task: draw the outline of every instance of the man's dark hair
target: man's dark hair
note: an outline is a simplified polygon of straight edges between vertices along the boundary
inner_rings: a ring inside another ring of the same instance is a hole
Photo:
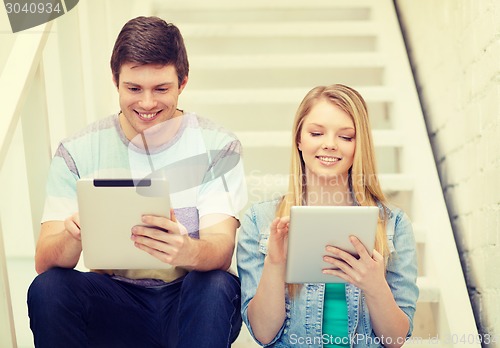
[[[145,17],[141,16],[130,20],[124,25],[117,38],[114,46],[110,62],[113,75],[115,81],[118,87],[121,66],[126,63],[136,63],[140,65],[150,64],[167,65],[171,64],[175,66],[178,78],[179,86],[189,72],[189,64],[183,38],[179,30],[176,26],[157,17]]]

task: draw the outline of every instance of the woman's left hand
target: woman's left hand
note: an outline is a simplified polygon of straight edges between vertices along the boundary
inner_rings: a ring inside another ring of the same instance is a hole
[[[371,289],[374,292],[387,284],[385,277],[385,272],[384,257],[374,249],[371,257],[361,242],[355,236],[351,236],[350,241],[359,255],[359,259],[347,252],[333,246],[327,245],[326,250],[330,255],[325,255],[323,259],[334,267],[322,269],[324,274],[330,274],[338,277],[354,285],[369,294]]]

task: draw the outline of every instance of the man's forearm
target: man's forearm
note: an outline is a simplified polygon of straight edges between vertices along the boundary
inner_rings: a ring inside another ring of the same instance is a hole
[[[81,241],[76,239],[67,231],[63,227],[58,233],[41,234],[40,239],[37,244],[35,256],[35,270],[40,274],[53,267],[74,268],[78,262],[82,250]]]
[[[197,240],[193,239],[193,262],[190,266],[199,271],[207,271],[219,269],[222,270],[226,270],[230,267],[235,246],[234,242],[229,241],[227,235],[220,234],[222,235],[211,235],[202,239]]]

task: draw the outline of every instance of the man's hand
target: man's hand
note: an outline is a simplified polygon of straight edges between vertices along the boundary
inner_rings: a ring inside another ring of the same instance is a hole
[[[77,212],[64,220],[55,220],[42,223],[40,234],[37,243],[35,255],[35,268],[38,273],[42,273],[53,267],[73,268],[77,265],[82,249],[79,214]]]
[[[76,212],[65,220],[64,223],[64,227],[67,232],[69,232],[70,235],[77,240],[81,241],[81,234],[80,225],[79,214],[80,213]]]
[[[173,209],[170,210],[171,219],[162,216],[144,215],[141,220],[146,226],[141,226],[137,225],[132,228],[132,233],[131,237],[136,247],[150,254],[163,262],[176,266],[184,266],[192,264],[194,258],[192,245],[193,241],[187,234],[187,229],[177,221]]]

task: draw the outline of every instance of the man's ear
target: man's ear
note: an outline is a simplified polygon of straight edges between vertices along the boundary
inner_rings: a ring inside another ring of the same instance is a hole
[[[118,80],[117,82],[114,75],[112,75],[112,79],[113,83],[118,90]]]
[[[179,87],[179,94],[181,94],[186,85],[188,81],[188,76],[186,75],[181,83]]]

